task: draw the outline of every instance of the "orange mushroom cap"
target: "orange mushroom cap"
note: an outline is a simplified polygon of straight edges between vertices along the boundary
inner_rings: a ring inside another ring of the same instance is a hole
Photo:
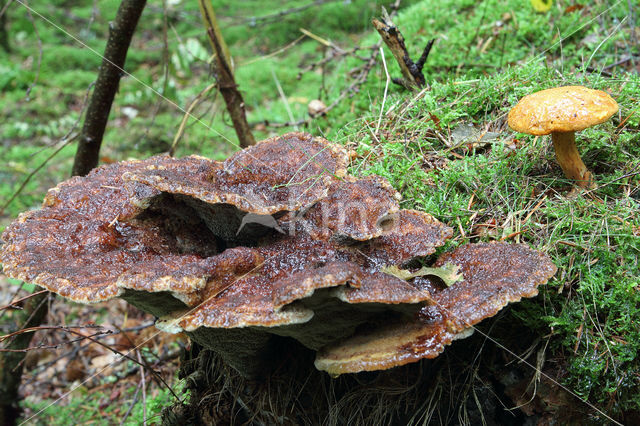
[[[511,110],[508,115],[508,124],[514,131],[535,135],[545,135],[555,132],[569,132],[582,130],[605,121],[618,111],[618,104],[613,98],[603,91],[590,89],[582,86],[564,86],[540,91],[523,97]]]

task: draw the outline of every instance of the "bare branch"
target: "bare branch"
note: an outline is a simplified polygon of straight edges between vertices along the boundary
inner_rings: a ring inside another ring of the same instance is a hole
[[[384,8],[383,9],[383,20],[373,19],[372,23],[384,42],[391,51],[401,69],[403,79],[394,79],[394,82],[401,85],[410,90],[415,90],[424,87],[426,83],[422,70],[435,40],[435,39],[430,40],[425,47],[421,56],[418,61],[414,63],[411,59],[405,44],[404,38],[399,30],[394,24]]]
[[[118,88],[128,49],[139,18],[146,4],[146,0],[123,0],[117,12],[114,22],[110,24],[109,36],[93,94],[90,101],[84,125],[80,137],[71,175],[84,176],[98,164],[100,147],[113,101]]]
[[[218,24],[212,7],[209,0],[199,0],[200,9],[207,29],[207,33],[215,55],[215,75],[219,90],[225,102],[233,123],[234,128],[239,141],[240,147],[247,147],[256,143],[246,118],[244,102],[241,94],[234,79],[232,65],[228,51],[220,32]]]

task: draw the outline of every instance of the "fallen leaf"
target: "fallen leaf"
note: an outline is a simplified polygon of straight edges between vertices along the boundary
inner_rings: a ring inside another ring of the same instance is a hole
[[[565,14],[570,13],[575,11],[580,10],[584,8],[584,5],[579,4],[575,4],[566,8],[564,12]]]
[[[394,265],[382,268],[382,272],[392,275],[404,280],[408,280],[420,276],[435,276],[441,279],[445,284],[448,287],[464,279],[463,275],[459,271],[461,267],[447,262],[443,267],[423,267],[415,272],[408,271],[410,270],[401,269]]]
[[[530,0],[533,7],[537,12],[545,12],[549,11],[552,5],[552,0]]]
[[[466,144],[469,149],[481,147],[498,138],[501,133],[491,132],[483,132],[482,130],[478,129],[471,123],[461,123],[451,131],[450,143],[446,144],[451,148],[463,147]]]

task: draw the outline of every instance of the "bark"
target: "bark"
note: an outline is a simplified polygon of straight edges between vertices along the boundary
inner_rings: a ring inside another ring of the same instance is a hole
[[[17,335],[2,347],[4,349],[18,351],[14,352],[0,352],[0,359],[0,401],[0,424],[10,426],[16,424],[20,411],[17,397],[27,351],[21,351],[29,346],[34,333],[30,332]],[[39,326],[45,318],[48,312],[50,292],[34,295],[23,303],[22,310],[11,311],[13,329],[18,330],[26,328]]]
[[[246,118],[245,104],[234,78],[231,62],[225,42],[221,35],[219,28],[213,9],[210,4],[209,0],[200,0],[199,3],[201,12],[207,29],[207,33],[215,55],[216,66],[215,71],[218,88],[225,102],[233,124],[239,143],[240,147],[244,148],[256,143]]]
[[[98,164],[100,148],[114,97],[117,91],[131,40],[141,14],[147,0],[123,0],[117,12],[115,20],[110,26],[109,36],[99,74],[89,103],[83,128],[79,140],[72,171],[73,175],[84,176]]]

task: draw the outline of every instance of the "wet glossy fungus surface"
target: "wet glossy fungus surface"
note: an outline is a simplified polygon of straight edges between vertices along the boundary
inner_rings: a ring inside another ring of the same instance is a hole
[[[394,226],[395,215],[399,209],[398,203],[399,195],[385,180],[376,176],[372,176],[362,179],[348,177],[329,186],[327,196],[307,210],[302,212],[294,218],[296,229],[308,233],[317,239],[352,240],[364,241],[381,235],[386,230]]]
[[[46,197],[41,210],[24,213],[6,229],[3,235],[2,261],[5,273],[10,276],[38,284],[73,300],[84,302],[96,302],[116,296],[121,292],[116,285],[119,276],[134,265],[138,268],[152,267],[156,279],[180,270],[185,271],[200,259],[198,255],[180,254],[179,243],[173,235],[163,232],[158,221],[124,222],[123,218],[131,217],[139,213],[139,209],[128,202],[128,192],[124,190],[121,175],[144,165],[144,162],[125,162],[102,167],[94,171],[84,178],[78,177],[69,180],[50,190]],[[178,286],[184,286],[188,280],[182,279]]]
[[[263,141],[252,147],[234,154],[222,163],[198,157],[189,157],[185,159],[173,159],[169,157],[159,157],[157,163],[135,173],[127,173],[125,180],[143,183],[161,192],[184,195],[211,204],[226,204],[234,206],[243,212],[265,215],[294,210],[310,205],[326,195],[327,184],[345,175],[348,156],[345,150],[320,138],[314,138],[304,133],[292,133]],[[144,205],[147,200],[140,200],[137,204]]]
[[[449,262],[460,266],[465,280],[439,291],[434,291],[435,286],[429,285],[432,294],[433,304],[423,308],[417,317],[412,320],[386,325],[362,332],[357,336],[321,350],[317,356],[316,367],[335,375],[345,373],[385,369],[436,356],[456,338],[466,336],[473,326],[484,319],[492,316],[509,303],[518,301],[523,297],[531,297],[537,294],[537,286],[544,283],[555,273],[556,269],[546,256],[523,245],[500,243],[467,244],[440,257],[434,266],[441,266]]]
[[[298,235],[266,242],[255,249],[264,260],[249,272],[230,280],[227,287],[218,285],[214,288],[209,286],[202,294],[202,303],[180,319],[176,324],[188,331],[202,326],[227,328],[253,326],[269,327],[305,322],[311,318],[314,312],[306,310],[290,310],[292,302],[311,297],[316,290],[333,287],[342,287],[341,291],[331,294],[335,298],[350,304],[380,303],[385,304],[417,304],[431,300],[428,292],[417,289],[404,281],[376,270],[367,270],[350,260],[357,260],[353,253],[332,242],[312,239],[303,233]]]
[[[434,266],[458,265],[465,279],[448,288],[423,276],[407,281],[383,272],[387,266],[405,266],[409,261],[430,255],[452,235],[452,229],[423,212],[399,209],[397,192],[383,179],[375,176],[358,179],[345,175],[348,157],[343,148],[307,134],[293,133],[264,141],[221,162],[194,156],[178,159],[163,156],[101,167],[84,178],[72,178],[49,191],[40,210],[24,213],[4,231],[1,257],[6,275],[35,283],[75,301],[98,302],[120,295],[131,303],[163,317],[158,326],[170,332],[186,330],[237,368],[252,365],[272,334],[291,337],[312,350],[319,350],[316,366],[333,374],[388,368],[436,356],[456,337],[464,336],[472,325],[495,313],[508,303],[537,294],[537,287],[556,272],[548,257],[523,245],[495,244],[469,244],[441,257]],[[263,343],[239,352],[232,348],[239,336],[253,336]],[[241,352],[242,362],[232,361]]]
[[[419,257],[427,256],[435,252],[436,247],[443,245],[453,234],[453,230],[427,213],[414,210],[401,210],[396,214],[394,219],[395,223],[393,227],[384,232],[381,236],[372,239],[358,246],[359,250],[373,262],[386,265],[401,265]]]
[[[442,255],[434,265],[439,266],[449,263],[459,266],[465,280],[434,294],[435,303],[449,313],[452,323],[456,323],[461,329],[477,323],[484,319],[492,316],[509,303],[518,301],[523,297],[532,297],[538,294],[537,287],[545,282],[556,273],[556,268],[546,255],[530,249],[524,244],[482,243],[463,246],[453,252]]]

